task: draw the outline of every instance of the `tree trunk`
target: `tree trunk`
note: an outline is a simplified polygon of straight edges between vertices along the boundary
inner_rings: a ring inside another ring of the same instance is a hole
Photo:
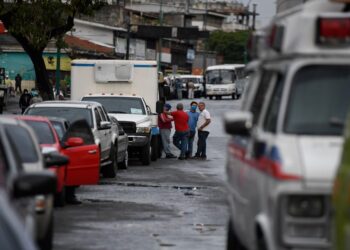
[[[33,63],[36,75],[36,80],[37,86],[41,95],[44,101],[45,100],[52,100],[54,99],[52,86],[49,80],[45,64],[42,53],[42,51],[33,50],[27,51],[26,49],[26,51],[31,59],[32,63]]]

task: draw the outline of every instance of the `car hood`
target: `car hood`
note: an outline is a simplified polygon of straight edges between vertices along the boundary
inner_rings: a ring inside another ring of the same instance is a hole
[[[118,121],[123,122],[135,122],[136,124],[140,124],[146,122],[150,120],[149,116],[145,115],[141,115],[123,114],[116,114],[110,113],[108,114],[116,118]]]
[[[227,89],[232,88],[232,84],[236,84],[235,83],[231,83],[229,84],[219,84],[209,85],[208,83],[207,88],[208,89]]]
[[[297,140],[299,151],[300,159],[303,169],[302,169],[305,181],[318,182],[332,182],[335,176],[337,170],[340,163],[343,144],[344,140],[340,137],[324,137],[300,136]]]

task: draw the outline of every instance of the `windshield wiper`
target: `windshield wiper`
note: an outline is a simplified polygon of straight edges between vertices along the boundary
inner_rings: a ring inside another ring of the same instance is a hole
[[[125,114],[128,112],[120,111],[110,111],[107,113],[121,114]]]
[[[329,121],[329,123],[330,125],[335,127],[339,127],[343,128],[345,124],[344,124],[343,120],[339,119],[341,118],[335,117],[331,117]]]

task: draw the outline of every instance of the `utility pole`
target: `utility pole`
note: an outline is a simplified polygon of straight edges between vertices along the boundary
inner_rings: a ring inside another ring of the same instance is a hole
[[[56,82],[55,86],[56,92],[56,98],[59,98],[60,92],[60,70],[61,66],[60,68],[61,56],[61,51],[60,46],[61,45],[57,44],[56,61]]]
[[[162,53],[162,38],[160,38],[159,40],[158,51],[159,49],[158,54],[158,72],[161,71],[161,67]],[[160,5],[159,18],[159,22],[160,26],[163,26],[163,0],[160,0]]]
[[[256,10],[257,8],[257,4],[253,4],[253,19],[252,30],[255,31],[256,29],[256,14],[257,16]]]
[[[127,41],[126,48],[126,60],[129,60],[130,56],[130,34],[131,26],[130,15],[129,13],[126,17],[127,29],[127,39],[126,43]]]
[[[204,40],[203,49],[203,58],[202,69],[202,73],[204,81],[203,88],[204,96],[206,99],[206,89],[205,70],[207,66],[207,55],[205,46],[206,44],[206,40]],[[205,9],[205,14],[203,20],[203,31],[206,31],[207,29],[207,24],[208,6],[208,0],[206,0]]]

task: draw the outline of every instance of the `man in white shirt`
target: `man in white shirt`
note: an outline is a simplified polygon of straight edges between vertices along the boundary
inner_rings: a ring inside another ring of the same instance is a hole
[[[207,157],[206,152],[206,141],[210,132],[209,127],[210,122],[211,124],[211,118],[210,113],[206,110],[206,106],[204,102],[200,102],[198,105],[199,111],[200,109],[200,114],[198,120],[197,126],[198,130],[198,137],[197,152],[195,156],[195,158],[199,159],[206,160]]]

